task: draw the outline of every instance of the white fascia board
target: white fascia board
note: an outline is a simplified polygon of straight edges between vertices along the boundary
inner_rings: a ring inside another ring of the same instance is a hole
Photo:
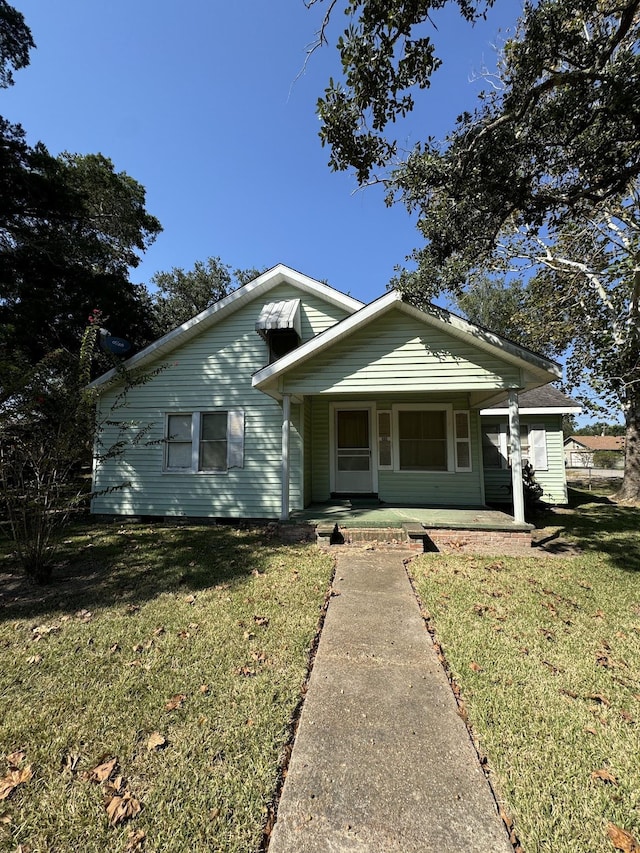
[[[264,386],[273,381],[293,367],[298,366],[312,356],[322,351],[338,341],[352,334],[361,327],[387,311],[402,300],[401,294],[396,291],[392,290],[362,308],[356,313],[334,325],[281,358],[272,364],[261,369],[254,374],[252,380],[252,385],[260,390],[265,390]]]
[[[429,312],[423,311],[403,302],[403,309],[417,318],[433,326],[438,327],[462,339],[471,340],[472,344],[491,353],[504,360],[521,366],[525,364],[528,369],[533,368],[536,373],[540,371],[553,374],[557,378],[562,378],[562,369],[561,365],[522,347],[492,332],[485,330],[438,306],[432,305]]]
[[[535,408],[519,408],[520,415],[537,415],[560,414],[578,414],[582,413],[582,407],[539,407]],[[509,408],[489,408],[480,410],[480,416],[488,416],[492,415],[503,416],[509,414]]]
[[[292,283],[307,293],[313,293],[353,314],[361,308],[363,303],[313,279],[283,265],[279,264],[230,294],[154,342],[124,362],[123,366],[128,370],[140,367],[155,359],[166,355],[180,345],[213,325],[257,296],[283,283]],[[88,387],[98,389],[117,377],[117,369],[112,369],[91,382]]]

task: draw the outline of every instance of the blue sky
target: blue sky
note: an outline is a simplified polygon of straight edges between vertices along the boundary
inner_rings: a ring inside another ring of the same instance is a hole
[[[383,292],[395,268],[419,241],[414,225],[403,207],[387,208],[378,187],[359,191],[352,175],[332,173],[327,166],[328,152],[320,146],[315,105],[330,75],[339,76],[338,55],[331,46],[315,53],[301,76],[307,46],[312,42],[325,5],[307,11],[302,0],[108,0],[12,0],[31,28],[37,45],[30,67],[16,74],[14,88],[0,92],[3,116],[24,126],[30,142],[42,140],[52,152],[102,153],[147,188],[147,209],[159,218],[164,230],[132,275],[132,281],[148,283],[155,271],[192,267],[195,262],[215,255],[234,268],[267,267],[282,262],[367,302]],[[514,25],[522,4],[500,0],[485,22],[471,29],[453,10],[439,17],[433,35],[444,63],[416,115],[399,131],[406,147],[430,134],[442,138],[463,109],[473,107],[480,84],[471,78],[486,64],[492,66],[501,29]],[[336,17],[332,31],[342,29],[342,15]]]

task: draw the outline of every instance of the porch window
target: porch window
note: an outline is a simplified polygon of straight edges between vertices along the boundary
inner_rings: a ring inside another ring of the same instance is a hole
[[[457,411],[455,414],[455,430],[456,452],[456,471],[463,472],[468,472],[472,470],[471,449],[471,439],[469,411]]]
[[[395,469],[401,471],[448,471],[454,469],[452,428],[450,407],[446,408],[435,405],[408,404],[394,407],[395,419]]]
[[[485,468],[504,469],[509,467],[511,454],[508,424],[484,424],[482,432],[483,462]],[[526,423],[520,423],[521,446],[523,463],[529,461],[536,471],[548,470],[548,465],[546,439],[546,430],[542,427],[534,427]]]
[[[180,413],[168,413],[166,417],[164,470],[173,473],[223,473],[234,467],[243,467],[244,421],[244,412],[240,410],[217,410],[207,412],[199,411]]]
[[[378,411],[378,468],[385,469],[392,469],[392,464],[391,426],[391,411]]]

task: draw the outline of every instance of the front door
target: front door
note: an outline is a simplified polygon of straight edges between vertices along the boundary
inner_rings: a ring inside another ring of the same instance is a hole
[[[336,454],[335,465],[335,491],[341,494],[362,493],[373,493],[370,411],[367,407],[358,409],[337,409],[335,413],[336,418],[335,427],[335,450]]]

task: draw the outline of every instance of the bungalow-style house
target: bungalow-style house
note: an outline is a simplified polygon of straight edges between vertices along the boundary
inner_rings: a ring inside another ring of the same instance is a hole
[[[523,459],[532,458],[554,502],[566,501],[560,414],[572,402],[526,397],[561,376],[561,366],[437,307],[422,311],[412,306],[394,289],[367,305],[283,265],[277,265],[127,360],[125,367],[145,373],[146,381],[130,389],[123,414],[145,430],[145,440],[95,467],[92,512],[103,514],[285,520],[310,504],[346,496],[377,496],[383,503],[401,505],[480,507],[512,490],[515,521],[525,520],[521,471]],[[105,420],[121,389],[117,372],[112,370],[91,383],[98,393],[99,416]],[[99,437],[106,447],[118,434],[114,424]]]
[[[564,445],[566,467],[579,468],[594,467],[594,453],[603,451],[610,455],[613,464],[606,467],[615,468],[624,468],[624,453],[625,441],[623,436],[602,436],[572,435],[565,440]]]

